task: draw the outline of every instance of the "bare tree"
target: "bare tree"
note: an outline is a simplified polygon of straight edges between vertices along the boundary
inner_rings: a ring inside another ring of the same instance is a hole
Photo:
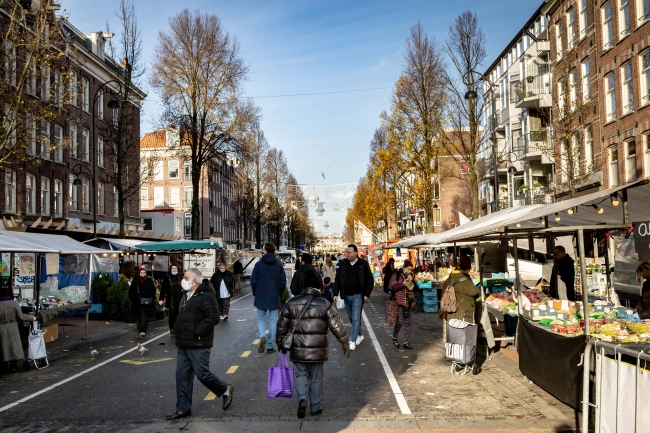
[[[164,109],[161,118],[165,126],[170,124],[179,128],[181,138],[176,150],[180,157],[191,162],[193,191],[192,200],[192,239],[198,239],[200,230],[199,186],[202,170],[214,158],[226,156],[241,156],[244,151],[240,138],[257,119],[258,111],[251,101],[241,99],[242,86],[249,70],[240,54],[239,42],[225,30],[217,16],[190,12],[186,9],[170,20],[170,31],[160,33],[155,52],[150,82],[160,95]]]
[[[268,203],[264,213],[264,219],[270,233],[275,231],[275,240],[279,244],[281,237],[281,230],[283,225],[286,208],[288,186],[290,183],[291,174],[289,170],[286,158],[282,150],[271,148],[266,155],[265,162],[265,172],[264,181],[267,186]]]
[[[266,204],[266,187],[264,182],[266,166],[265,164],[266,156],[269,150],[269,144],[260,126],[258,121],[248,133],[244,135],[242,142],[245,147],[245,155],[243,159],[243,168],[244,174],[250,181],[252,188],[252,201],[251,216],[255,230],[255,236],[257,247],[260,248],[262,244],[262,218],[263,210]]]

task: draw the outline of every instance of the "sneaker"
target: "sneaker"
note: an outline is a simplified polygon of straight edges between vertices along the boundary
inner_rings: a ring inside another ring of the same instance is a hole
[[[266,354],[267,353],[273,353],[277,351],[273,348],[267,348]]]
[[[258,347],[258,353],[264,353],[266,349],[267,339],[266,337],[262,337],[260,340]]]
[[[139,335],[140,338],[144,338],[145,337],[145,333],[144,332],[140,332]]]
[[[360,345],[360,343],[364,340],[364,336],[363,335],[359,335],[356,341],[355,340],[355,345]]]
[[[301,400],[299,403],[299,407],[297,413],[298,418],[304,418],[306,414],[306,410],[307,408],[306,404],[306,400]]]
[[[349,348],[351,351],[355,350],[356,346],[355,342],[349,342]]]
[[[224,316],[220,316],[220,320],[224,320]]]
[[[413,350],[414,348],[408,343],[404,343],[403,346],[403,348],[409,350]]]
[[[320,407],[317,411],[313,412],[311,412],[312,417],[313,416],[317,416],[322,414],[323,412],[323,407]]]
[[[223,316],[223,320],[226,321],[228,320],[228,315],[224,315],[226,316]]]
[[[395,347],[399,348],[400,346],[400,345],[397,338],[392,338],[393,343]]]

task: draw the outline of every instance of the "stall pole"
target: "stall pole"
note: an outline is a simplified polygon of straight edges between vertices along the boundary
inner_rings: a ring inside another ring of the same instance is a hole
[[[589,326],[588,301],[588,293],[586,287],[586,267],[585,258],[584,237],[584,233],[583,229],[578,229],[578,244],[580,265],[581,283],[582,296],[583,306],[583,313],[585,334],[588,338],[590,334]]]
[[[479,286],[481,289],[481,297],[482,307],[484,307],[485,303],[485,296],[484,298],[485,291],[482,285],[482,259],[480,247],[480,240],[477,240],[475,258],[476,256],[475,263],[479,272]]]
[[[610,271],[609,254],[609,239],[606,235],[605,240],[605,258],[606,280],[606,295],[608,302],[610,298],[611,275]]]
[[[92,277],[91,272],[91,264],[92,258],[90,254],[88,254],[88,264],[87,273],[88,277],[87,282],[87,297],[86,302],[90,304],[91,281]],[[82,337],[82,341],[88,338],[89,313],[89,311],[87,308],[85,318],[85,324],[84,337]]]
[[[13,297],[14,290],[15,272],[14,274],[15,266],[15,253],[11,252],[10,254],[9,275],[9,287],[10,287],[12,291],[12,295]],[[23,298],[22,293],[22,291],[19,287],[19,297],[22,301]]]
[[[454,254],[454,265],[453,263],[454,268],[458,268],[458,251],[457,246],[455,241],[454,244],[454,248],[453,246]]]
[[[37,319],[40,309],[40,279],[42,266],[41,263],[41,253],[35,253],[35,270],[34,287],[36,304],[36,315]]]
[[[515,270],[515,289],[517,293],[517,310],[519,316],[522,312],[521,309],[521,304],[522,300],[520,291],[519,276],[518,252],[517,237],[513,237],[514,260]]]
[[[622,205],[623,215],[623,223],[627,225],[629,225],[629,215],[628,202],[627,189],[623,189],[622,192],[622,201],[623,207]]]

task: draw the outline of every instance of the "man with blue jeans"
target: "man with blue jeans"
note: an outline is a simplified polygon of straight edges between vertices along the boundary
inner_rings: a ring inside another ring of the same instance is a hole
[[[352,244],[347,247],[346,253],[348,258],[342,260],[337,271],[333,293],[335,303],[340,295],[344,299],[346,310],[352,326],[350,334],[350,350],[355,350],[356,346],[362,342],[364,338],[361,333],[360,326],[363,303],[371,295],[374,285],[374,279],[371,271],[368,262],[358,257],[358,250],[356,245]]]
[[[271,243],[266,243],[264,246],[265,253],[259,262],[254,267],[251,277],[251,286],[254,299],[254,305],[257,309],[258,317],[259,341],[258,352],[263,354],[266,349],[267,353],[275,352],[273,346],[274,345],[280,298],[286,287],[286,275],[283,267],[274,254],[275,250],[275,246]],[[268,338],[267,336],[266,320],[267,312],[269,316]]]

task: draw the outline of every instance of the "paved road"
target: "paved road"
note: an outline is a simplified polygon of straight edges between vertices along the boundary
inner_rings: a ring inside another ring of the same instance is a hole
[[[436,429],[459,428],[501,431],[549,431],[560,426],[568,428],[574,424],[572,411],[548,396],[538,392],[519,375],[515,364],[498,357],[486,364],[480,376],[452,376],[442,354],[440,321],[432,315],[421,313],[415,315],[412,343],[417,350],[407,351],[393,347],[389,335],[391,329],[384,322],[383,294],[376,292],[364,307],[364,342],[346,359],[334,337],[330,338],[330,360],[325,367],[324,415],[299,421],[296,416],[296,399],[266,399],[267,369],[275,363],[277,354],[258,354],[257,349],[257,322],[250,289],[246,286],[242,294],[233,299],[230,320],[217,325],[211,360],[212,371],[235,386],[233,404],[227,412],[222,411],[220,399],[216,399],[197,381],[194,388],[193,418],[171,423],[162,420],[175,407],[175,349],[164,320],[154,323],[153,331],[145,338],[147,351],[143,354],[136,350],[134,325],[116,324],[107,332],[50,354],[51,366],[46,369],[0,377],[0,430],[9,432],[46,431],[98,431],[191,431],[300,430],[311,429],[338,431],[345,429]],[[102,352],[98,360],[90,357],[90,346]]]

